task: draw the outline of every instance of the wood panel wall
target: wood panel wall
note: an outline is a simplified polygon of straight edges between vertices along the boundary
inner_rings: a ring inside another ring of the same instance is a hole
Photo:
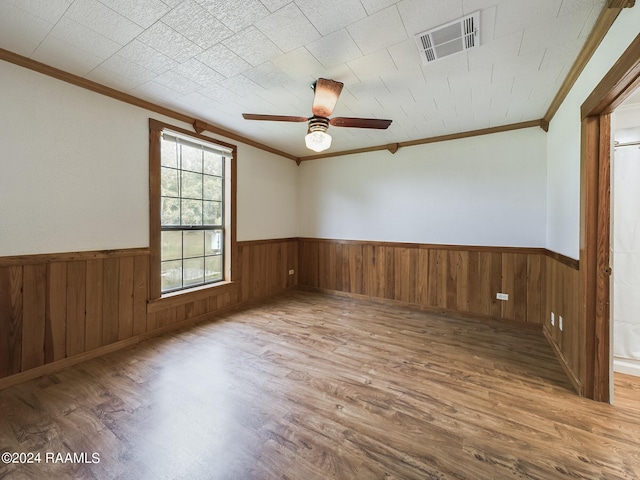
[[[43,372],[43,367],[88,355],[131,343],[155,334],[210,317],[218,312],[255,299],[280,292],[297,284],[298,239],[277,239],[257,242],[238,242],[237,269],[240,277],[237,281],[212,288],[203,288],[187,294],[166,296],[160,300],[149,302],[149,249],[144,249],[7,257],[0,258],[0,379],[31,371]],[[11,383],[0,381],[0,386]]]
[[[297,239],[276,239],[255,241],[237,242],[236,265],[234,269],[239,280],[213,288],[206,288],[185,294],[167,296],[157,301],[151,301],[148,306],[147,331],[163,331],[186,322],[210,317],[222,310],[226,310],[237,305],[278,293],[297,284]],[[294,274],[289,275],[289,270],[294,270]]]
[[[557,257],[548,256],[545,260],[545,306],[544,333],[555,351],[557,357],[578,393],[584,393],[584,386],[587,381],[585,363],[586,357],[585,326],[581,304],[582,293],[581,284],[581,274],[576,262],[570,262]],[[555,318],[555,325],[551,325],[550,315],[553,311]],[[563,319],[563,327],[560,331],[559,319],[561,315]]]
[[[512,320],[541,326],[544,320],[543,283],[546,264],[544,250],[537,249],[495,248],[351,241],[315,239],[300,239],[300,282],[301,286],[348,293],[374,299],[382,299],[409,304],[441,313]],[[508,301],[496,300],[497,292],[509,294]]]
[[[26,371],[141,334],[146,331],[146,307],[148,287],[148,251],[144,249],[103,252],[72,253],[59,255],[40,255],[0,259],[0,378]]]
[[[298,285],[298,238],[292,238],[288,239],[259,241],[238,242],[239,269],[241,280],[240,300],[243,302],[278,293],[285,289]],[[292,274],[288,273],[293,270]]]

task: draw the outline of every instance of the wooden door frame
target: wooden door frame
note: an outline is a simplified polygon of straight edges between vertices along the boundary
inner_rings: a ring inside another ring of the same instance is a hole
[[[584,395],[597,401],[610,402],[610,274],[610,210],[611,114],[640,84],[640,35],[638,35],[581,106],[582,131],[581,152],[580,193],[581,199],[580,250],[581,291],[584,325],[584,352],[582,360],[585,366]]]

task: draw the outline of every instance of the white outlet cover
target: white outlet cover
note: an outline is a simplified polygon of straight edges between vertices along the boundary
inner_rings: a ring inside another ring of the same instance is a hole
[[[555,317],[554,312],[551,312],[550,317],[550,322],[553,327],[555,324]]]
[[[559,316],[559,328],[561,332],[563,329],[563,317],[561,316]]]
[[[290,274],[288,275],[293,275],[294,273],[294,269],[290,269],[288,273]]]
[[[500,300],[507,301],[509,296],[505,293],[497,293],[496,296],[497,299]]]

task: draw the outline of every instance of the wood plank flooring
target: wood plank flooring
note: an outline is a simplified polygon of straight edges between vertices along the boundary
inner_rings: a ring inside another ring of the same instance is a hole
[[[1,479],[289,479],[293,480],[332,479],[640,479],[640,390],[631,378],[620,380],[620,405],[601,404],[577,397],[541,333],[501,323],[451,319],[416,311],[308,292],[294,291],[189,329],[158,337],[124,350],[0,391],[0,452],[41,453],[41,464],[0,464]],[[45,462],[47,452],[85,454],[80,463]]]

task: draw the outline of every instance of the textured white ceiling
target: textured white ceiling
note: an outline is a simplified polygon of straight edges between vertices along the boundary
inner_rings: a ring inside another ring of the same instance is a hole
[[[0,0],[0,47],[38,61],[203,120],[298,157],[313,154],[303,146],[307,124],[247,121],[242,118],[242,112],[310,116],[313,93],[310,86],[319,76],[343,82],[345,87],[332,116],[378,117],[394,120],[387,131],[330,127],[334,151],[382,145],[539,119],[543,117],[601,12],[606,0],[160,0]],[[414,35],[480,9],[480,47],[425,66],[421,64]]]

